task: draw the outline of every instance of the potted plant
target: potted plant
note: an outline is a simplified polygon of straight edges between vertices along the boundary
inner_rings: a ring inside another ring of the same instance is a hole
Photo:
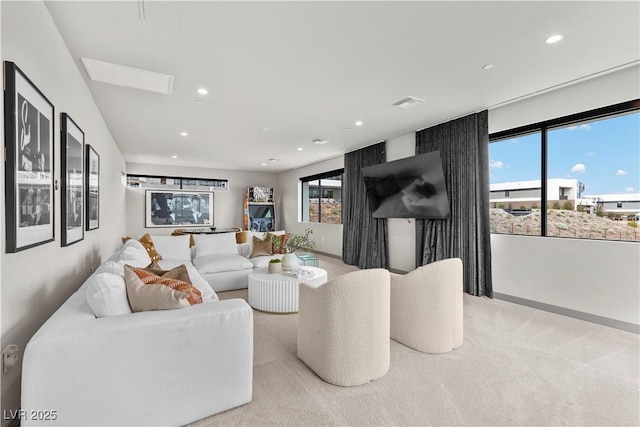
[[[299,260],[294,252],[298,250],[313,251],[316,245],[314,241],[311,240],[309,236],[313,234],[313,230],[307,227],[304,234],[289,234],[288,239],[284,240],[279,236],[270,235],[271,240],[274,253],[284,253],[282,260],[282,267],[284,271],[292,270],[299,266]]]
[[[281,273],[282,271],[282,263],[280,259],[273,259],[269,261],[268,268],[269,273]]]

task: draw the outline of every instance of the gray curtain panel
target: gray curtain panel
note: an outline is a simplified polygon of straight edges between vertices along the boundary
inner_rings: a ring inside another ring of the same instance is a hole
[[[371,146],[345,154],[344,161],[344,183],[342,212],[343,228],[343,260],[346,264],[355,265],[362,269],[373,268],[388,268],[388,240],[387,223],[385,219],[376,219],[372,218],[368,203],[362,171],[363,167],[384,163],[386,159],[385,150],[385,141]]]
[[[465,292],[478,296],[492,296],[490,229],[489,198],[488,131],[488,112],[484,111],[416,132],[416,155],[439,150],[441,155],[446,186],[451,208],[451,218],[444,220],[416,220],[416,266],[427,264],[438,260],[455,257],[461,258],[464,266],[464,280]]]

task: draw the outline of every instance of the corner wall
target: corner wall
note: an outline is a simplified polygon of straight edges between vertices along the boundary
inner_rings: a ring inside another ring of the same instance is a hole
[[[244,197],[247,187],[258,186],[275,187],[276,209],[281,212],[279,206],[283,197],[276,188],[277,176],[273,173],[234,171],[228,170],[152,165],[129,163],[126,171],[131,174],[219,179],[227,179],[229,183],[229,191],[214,192],[214,202],[213,225],[221,228],[242,226]],[[147,233],[154,235],[170,235],[175,228],[145,228],[145,189],[126,188],[126,235],[133,237],[138,237]],[[283,219],[276,217],[278,227],[282,227]]]
[[[60,216],[60,190],[55,191],[53,197],[55,241],[13,254],[5,253],[4,243],[0,257],[1,269],[1,339],[3,347],[10,343],[18,344],[20,348],[19,364],[2,376],[1,390],[3,414],[19,408],[22,355],[26,344],[33,334],[84,281],[91,274],[91,268],[112,254],[120,243],[118,237],[124,233],[125,226],[123,209],[125,190],[121,183],[121,171],[125,171],[125,162],[108,129],[75,63],[61,37],[44,3],[40,1],[16,2],[1,1],[1,59],[15,62],[55,106],[54,139],[54,179],[60,180],[60,113],[67,112],[85,133],[85,142],[93,146],[100,155],[100,229],[85,232],[84,240],[64,248],[60,246]],[[10,421],[3,418],[2,425],[7,425]],[[3,244],[5,231],[3,226],[2,230]]]

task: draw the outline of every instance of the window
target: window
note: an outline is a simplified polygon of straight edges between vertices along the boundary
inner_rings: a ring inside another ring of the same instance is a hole
[[[490,184],[491,230],[495,233],[518,234],[609,240],[640,241],[640,233],[637,221],[627,219],[640,212],[640,100],[633,101],[490,135]],[[508,192],[511,204],[497,197]]]
[[[343,179],[343,170],[341,169],[307,177],[301,178],[302,196],[301,194],[302,206],[302,221],[307,222],[330,223],[337,224],[341,224],[341,212],[342,202],[341,198]]]
[[[541,155],[540,146],[541,136],[540,131],[505,139],[491,143],[489,147],[490,165],[490,183],[491,231],[498,233],[530,235],[540,235],[541,228],[539,223],[541,201],[540,182],[540,163]],[[528,216],[531,220],[523,220]]]
[[[127,174],[127,187],[134,188],[170,189],[196,190],[203,191],[228,191],[228,180],[218,179],[206,179],[190,178],[174,177],[152,176]]]

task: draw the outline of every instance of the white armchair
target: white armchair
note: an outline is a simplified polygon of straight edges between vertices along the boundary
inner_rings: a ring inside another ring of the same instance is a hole
[[[405,275],[391,274],[391,339],[416,350],[427,353],[443,353],[451,351],[461,345],[463,340],[463,274],[462,261],[458,258],[451,258],[424,265]]]
[[[386,375],[390,365],[389,314],[390,280],[388,271],[383,269],[370,269],[348,273],[317,287],[302,283],[299,290],[299,308],[297,353],[299,358],[326,382],[341,386],[358,386]]]

